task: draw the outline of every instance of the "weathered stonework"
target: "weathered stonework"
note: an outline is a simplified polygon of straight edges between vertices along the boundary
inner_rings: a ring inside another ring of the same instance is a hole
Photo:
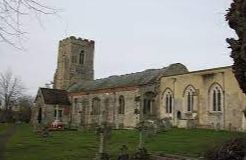
[[[150,69],[140,72],[116,76],[93,80],[94,41],[84,40],[73,37],[60,41],[59,49],[57,69],[54,80],[54,88],[56,88],[58,93],[68,93],[71,104],[69,108],[69,115],[64,115],[61,120],[65,123],[80,128],[89,127],[101,124],[104,120],[116,128],[134,128],[141,118],[154,120],[157,119],[170,118],[173,125],[179,127],[195,128],[193,127],[218,129],[239,130],[241,131],[246,130],[246,116],[243,111],[246,110],[246,96],[242,93],[230,67],[224,67],[198,71],[189,72],[185,66],[179,63],[173,64],[160,69]],[[37,117],[37,109],[42,107],[42,114],[44,122],[51,123],[54,119],[54,110],[57,106],[64,110],[64,108],[57,103],[50,105],[44,102],[39,92],[36,99],[36,113],[34,110],[34,122]],[[79,60],[81,51],[85,56],[82,65]],[[56,94],[53,93],[51,98],[56,99]],[[65,97],[57,94],[57,97],[63,98]],[[144,114],[139,115],[139,112]]]
[[[160,97],[160,101],[162,102],[160,106],[160,118],[168,117],[172,117],[173,124],[179,126],[181,122],[184,127],[184,120],[187,122],[188,119],[194,119],[198,121],[197,127],[208,128],[213,128],[233,130],[246,130],[245,122],[246,123],[245,117],[242,111],[246,106],[246,96],[242,93],[236,80],[233,74],[231,67],[221,67],[223,68],[218,68],[207,70],[192,72],[186,74],[164,77],[161,78],[161,84],[160,89],[163,95],[166,89],[169,88],[173,93],[174,98],[173,113],[168,115],[165,110],[165,100],[163,96]],[[214,84],[218,84],[223,90],[221,111],[214,112],[211,107],[211,102],[209,93],[210,87]],[[194,97],[194,107],[192,112],[187,112],[187,104],[185,104],[186,101],[184,93],[187,86],[191,86],[195,88],[196,93]],[[177,116],[178,111],[182,112],[180,121]],[[191,117],[193,113],[195,117]]]
[[[55,90],[55,95],[51,92],[49,91],[54,91],[54,89],[40,88],[35,99],[35,104],[33,108],[32,109],[32,120],[31,120],[34,125],[41,124],[49,125],[50,124],[55,120],[59,120],[63,122],[67,125],[71,122],[70,119],[70,112],[69,114],[70,103],[68,99],[66,91]],[[61,117],[58,116],[58,111],[61,111]],[[53,113],[57,112],[56,113],[56,114]]]
[[[105,111],[107,115],[106,118],[108,122],[112,124],[117,128],[121,127],[119,126],[123,126],[126,128],[131,128],[135,126],[138,120],[136,119],[136,115],[134,114],[134,110],[137,106],[136,105],[135,97],[139,96],[139,90],[136,88],[130,88],[129,90],[119,91],[110,91],[106,90],[103,92],[95,93],[83,94],[83,92],[80,93],[82,94],[76,93],[74,96],[72,92],[71,94],[72,100],[78,102],[77,106],[76,108],[76,103],[73,103],[73,121],[76,126],[95,124],[93,123],[100,124],[102,121],[102,113]],[[98,115],[93,115],[91,114],[92,110],[91,105],[92,107],[92,102],[94,98],[96,98],[100,99],[100,114]],[[124,95],[126,109],[125,107],[125,109],[124,114],[119,114],[119,97]]]
[[[58,60],[56,72],[54,76],[54,88],[59,89],[66,89],[70,86],[75,83],[77,83],[82,80],[93,80],[94,78],[94,46],[95,42],[91,40],[84,39],[78,38],[72,36],[70,37],[60,41],[59,44],[58,56]],[[81,58],[82,59],[84,60],[80,61],[80,54],[83,54]]]

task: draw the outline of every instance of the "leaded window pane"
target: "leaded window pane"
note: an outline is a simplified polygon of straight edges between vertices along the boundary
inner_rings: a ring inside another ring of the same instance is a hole
[[[216,111],[217,106],[216,108],[216,100],[217,102],[216,98],[217,100],[216,95],[216,90],[213,91],[213,96],[212,100],[213,104],[213,111]]]
[[[172,97],[170,95],[169,100],[169,113],[172,113]]]
[[[218,89],[217,97],[217,101],[218,103],[217,108],[218,106],[218,111],[221,111],[221,99],[222,101],[221,97],[221,93]]]
[[[187,101],[187,110],[190,111],[191,111],[191,101],[190,92],[188,92]]]
[[[165,99],[166,105],[166,113],[169,113],[169,108],[168,110],[169,106],[168,103],[169,105],[169,99],[167,94],[166,96],[166,101]]]

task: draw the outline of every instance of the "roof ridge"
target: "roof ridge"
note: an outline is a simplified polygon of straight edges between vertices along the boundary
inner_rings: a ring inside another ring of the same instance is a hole
[[[82,80],[79,83],[75,84],[68,88],[69,93],[70,92],[77,91],[85,91],[101,89],[110,88],[120,87],[129,86],[137,86],[150,83],[153,83],[160,75],[169,74],[169,72],[177,73],[180,72],[186,72],[187,68],[182,64],[178,63],[174,64],[172,64],[166,67],[158,68],[159,69],[154,68],[150,69],[146,69],[142,71],[125,74],[119,75],[112,75],[107,77],[96,79],[92,81],[88,81],[88,83],[84,83],[87,82]]]
[[[43,89],[52,90],[65,91],[67,92],[67,90],[62,89],[50,88],[40,87],[41,91]]]
[[[140,71],[129,73],[116,75],[106,76],[108,77],[99,78],[91,81],[106,79],[112,77],[120,77],[128,75],[133,75],[134,74],[141,73],[152,70],[160,70],[165,69],[168,67],[165,67],[161,68],[153,68],[147,69]]]

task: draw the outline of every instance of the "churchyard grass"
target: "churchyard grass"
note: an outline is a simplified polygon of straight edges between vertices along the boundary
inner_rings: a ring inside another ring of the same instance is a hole
[[[83,133],[75,131],[59,131],[51,132],[49,137],[44,138],[39,135],[34,133],[32,129],[29,125],[21,125],[17,127],[16,134],[12,137],[8,144],[7,148],[6,155],[7,160],[73,160],[86,159],[90,160],[94,155],[97,151],[97,141],[96,137],[92,134],[88,133]]]
[[[51,132],[49,137],[43,138],[39,135],[33,133],[31,126],[22,124],[22,125],[17,126],[17,130],[15,134],[8,143],[6,151],[6,156],[7,160],[79,160],[89,160],[94,158],[98,150],[98,145],[99,139],[96,134],[91,132],[67,131],[57,131]],[[197,157],[203,154],[206,150],[210,149],[214,146],[217,145],[234,136],[240,136],[244,134],[240,133],[221,131],[216,131],[200,129],[172,129],[172,130],[146,138],[145,139],[145,146],[151,153],[158,154],[174,154]],[[114,130],[111,139],[107,141],[107,151],[115,157],[119,152],[119,148],[124,144],[128,146],[130,152],[134,152],[138,144],[138,132],[134,130]]]
[[[0,123],[0,134],[8,128],[10,124],[6,123]]]

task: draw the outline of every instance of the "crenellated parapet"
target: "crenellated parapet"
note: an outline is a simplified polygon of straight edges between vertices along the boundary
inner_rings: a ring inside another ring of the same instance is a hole
[[[85,39],[79,38],[81,37],[76,38],[75,36],[71,36],[64,39],[59,41],[60,46],[62,46],[67,45],[73,43],[71,44],[85,45],[94,46],[95,42],[94,40]]]

